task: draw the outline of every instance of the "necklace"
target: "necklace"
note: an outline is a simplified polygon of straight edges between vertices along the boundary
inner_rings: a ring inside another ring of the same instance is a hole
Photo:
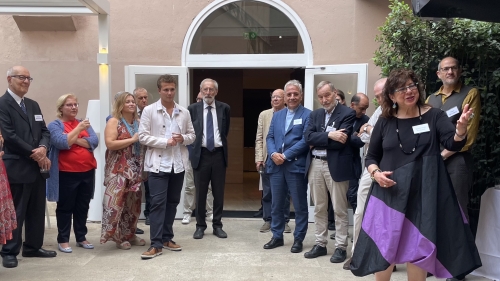
[[[412,154],[415,150],[418,145],[418,142],[421,134],[418,134],[417,137],[415,144],[415,145],[411,151],[409,152],[405,151],[402,145],[399,133],[398,124],[398,119],[396,114],[396,128],[397,136],[400,148],[402,151],[404,153],[408,155]],[[420,124],[422,124],[422,119],[420,106],[418,106]]]

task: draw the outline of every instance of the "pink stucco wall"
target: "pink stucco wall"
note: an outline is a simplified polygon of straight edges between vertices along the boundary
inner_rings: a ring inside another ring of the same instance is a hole
[[[10,66],[20,64],[28,68],[35,80],[32,84],[28,95],[39,102],[48,122],[55,118],[55,101],[60,95],[70,92],[77,93],[81,105],[80,111],[84,116],[88,99],[98,99],[98,67],[96,60],[98,45],[97,16],[74,16],[77,32],[20,32],[12,16],[2,15],[0,19],[0,37],[2,41],[0,48],[0,71],[6,71]],[[150,0],[146,1],[128,0],[109,0],[111,8],[110,55],[112,94],[124,89],[124,66],[133,64],[162,65],[181,66],[181,55],[184,38],[193,18],[212,1],[206,0]],[[378,26],[382,25],[389,11],[388,0],[283,0],[297,13],[304,23],[310,35],[314,53],[314,64],[324,64],[369,63],[368,89],[371,89],[380,72],[372,63],[372,57],[377,45],[374,41]],[[7,85],[5,77],[0,82],[0,88],[5,89]]]

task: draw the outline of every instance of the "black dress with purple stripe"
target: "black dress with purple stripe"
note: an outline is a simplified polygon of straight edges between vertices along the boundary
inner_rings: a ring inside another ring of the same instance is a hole
[[[454,142],[455,128],[444,112],[439,109],[431,108],[419,118],[400,119],[380,117],[373,130],[365,163],[367,167],[372,164],[377,164],[382,171],[393,171],[391,177],[397,184],[388,188],[380,187],[376,182],[372,184],[367,200],[361,229],[351,262],[351,269],[354,275],[363,276],[387,269],[391,264],[412,263],[440,278],[462,277],[482,265],[467,221],[459,205],[450,179],[444,163],[440,155],[440,145],[451,151],[459,151],[467,141]],[[428,124],[430,131],[421,133],[416,147],[417,136],[412,127],[421,124]],[[410,152],[414,146],[416,150],[410,155],[402,151]],[[398,126],[402,150],[396,131]]]

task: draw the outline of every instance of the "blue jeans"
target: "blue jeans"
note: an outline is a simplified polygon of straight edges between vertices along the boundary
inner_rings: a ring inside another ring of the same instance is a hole
[[[262,199],[263,220],[267,222],[272,220],[271,214],[272,194],[271,189],[270,174],[264,173],[265,174],[261,174],[263,192]],[[289,193],[285,200],[285,204],[284,217],[286,222],[288,223],[289,221],[290,209],[290,196]]]
[[[283,233],[285,225],[285,220],[284,216],[285,210],[285,202],[290,194],[294,205],[296,226],[294,232],[294,240],[303,241],[307,232],[308,224],[307,186],[307,182],[303,173],[289,173],[283,166],[279,172],[270,174],[270,178],[272,195],[271,217],[272,215],[271,230],[275,239],[283,239]]]

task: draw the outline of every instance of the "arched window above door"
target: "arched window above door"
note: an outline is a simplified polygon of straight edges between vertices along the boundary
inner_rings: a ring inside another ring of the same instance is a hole
[[[206,17],[197,30],[191,43],[189,54],[195,55],[206,54],[304,54],[304,45],[299,32],[293,22],[283,12],[272,6],[266,3],[258,1],[237,1],[223,5]]]

